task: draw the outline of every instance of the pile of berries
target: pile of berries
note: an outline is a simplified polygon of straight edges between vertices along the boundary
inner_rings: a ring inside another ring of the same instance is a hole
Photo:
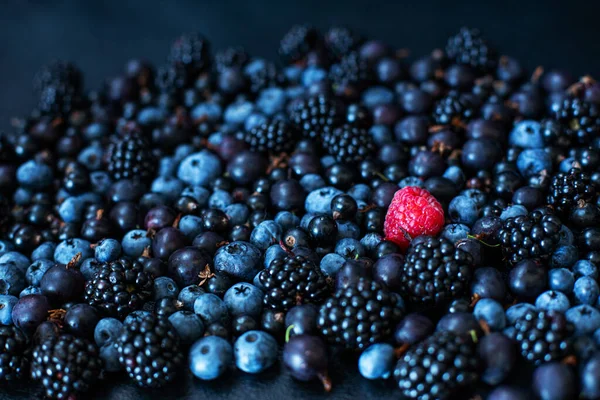
[[[44,67],[34,79],[40,103],[28,117],[16,119],[11,131],[0,135],[0,381],[32,380],[49,399],[89,398],[101,380],[124,374],[142,388],[159,389],[187,373],[206,381],[226,376],[235,368],[251,375],[265,371],[281,360],[291,375],[301,381],[319,380],[328,392],[340,384],[327,375],[331,357],[355,357],[359,373],[368,380],[389,380],[399,396],[417,399],[475,398],[483,387],[492,399],[600,399],[600,85],[588,76],[575,81],[566,72],[535,70],[530,77],[517,60],[501,55],[477,30],[463,28],[437,50],[411,61],[377,40],[366,40],[346,28],[334,27],[324,33],[305,25],[293,27],[282,39],[277,62],[251,56],[241,48],[212,49],[208,38],[196,33],[178,37],[159,68],[135,59],[99,90],[87,91],[79,68],[61,60]],[[515,368],[527,364],[528,385],[515,386]]]

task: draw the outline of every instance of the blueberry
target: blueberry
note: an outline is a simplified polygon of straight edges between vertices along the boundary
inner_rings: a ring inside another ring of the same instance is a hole
[[[598,269],[594,264],[587,260],[578,260],[573,266],[572,270],[576,278],[581,277],[586,277],[584,276],[590,277],[594,279],[598,279]]]
[[[577,303],[594,305],[597,301],[600,294],[600,288],[595,280],[588,276],[582,276],[575,281],[573,293]]]
[[[189,346],[204,335],[204,326],[201,317],[189,311],[176,311],[168,317],[169,321],[172,325],[180,338],[183,345]]]
[[[586,304],[582,304],[569,309],[565,314],[567,320],[575,325],[575,333],[578,335],[583,335],[590,334],[600,328],[600,311]]]
[[[281,88],[273,87],[262,90],[256,100],[256,107],[266,115],[271,116],[283,110],[285,106],[285,102],[286,98],[285,93]],[[305,70],[305,74],[308,72]]]
[[[179,287],[172,278],[162,276],[164,277],[159,277],[154,280],[154,300],[158,300],[162,298],[168,297],[177,298],[179,294]]]
[[[276,340],[268,333],[261,331],[248,331],[237,339],[234,345],[234,351],[235,361],[237,368],[247,373],[259,373],[274,365],[277,360],[278,354],[278,346]]]
[[[226,305],[217,295],[210,293],[205,293],[197,298],[194,303],[194,312],[200,316],[205,325],[209,325],[215,322],[225,323],[229,318],[228,310]]]
[[[515,386],[502,385],[495,388],[488,396],[488,400],[529,400],[530,396],[527,391]]]
[[[358,240],[350,238],[344,238],[337,242],[335,248],[335,252],[343,257],[347,259],[354,259],[365,255],[365,251],[364,247]]]
[[[170,202],[174,202],[178,198],[180,194],[183,190],[185,185],[183,181],[172,177],[166,177],[158,176],[152,183],[151,188],[151,192],[161,194],[166,200]]]
[[[303,189],[307,192],[311,192],[325,187],[326,183],[324,179],[319,175],[315,174],[307,174],[301,177],[299,182]]]
[[[580,373],[580,382],[581,394],[585,398],[600,398],[600,381],[598,378],[600,375],[600,354],[595,354],[585,363]]]
[[[14,307],[18,301],[17,297],[9,295],[0,295],[0,325],[13,325],[12,312]]]
[[[312,191],[306,196],[304,207],[308,213],[321,214],[331,215],[331,202],[335,196],[343,193],[338,189],[330,186],[328,187],[323,187]]]
[[[460,223],[452,223],[454,224],[449,224],[445,226],[441,234],[441,236],[447,239],[453,243],[455,243],[462,239],[466,239],[468,234],[470,233],[470,229],[467,225]]]
[[[523,316],[530,311],[535,311],[535,307],[531,304],[527,303],[519,303],[509,307],[506,311],[506,320],[509,325],[514,325],[515,322]]]
[[[0,256],[0,264],[10,263],[15,265],[18,269],[24,273],[26,273],[27,268],[30,266],[31,262],[28,257],[18,252],[14,251],[10,251]]]
[[[103,262],[109,262],[113,261],[117,259],[121,253],[121,244],[117,240],[108,238],[109,239],[104,239],[99,242],[94,249],[95,253],[95,257],[98,261]]]
[[[492,331],[501,331],[506,326],[506,320],[504,310],[501,304],[494,300],[487,298],[483,298],[477,302],[473,311],[473,314],[477,320],[484,320]]]
[[[322,258],[320,262],[320,268],[323,273],[328,276],[334,276],[339,271],[346,260],[345,258],[335,253],[329,253]]]
[[[61,264],[67,265],[79,253],[81,253],[81,259],[74,264],[79,267],[84,259],[93,257],[93,251],[91,248],[91,243],[86,240],[78,238],[71,239],[68,239],[59,243],[54,252],[54,261]]]
[[[33,251],[31,255],[31,260],[34,261],[45,259],[48,260],[52,260],[56,246],[56,244],[52,242],[44,242]]]
[[[380,344],[373,344],[366,348],[359,357],[358,366],[359,372],[364,378],[373,380],[378,379],[387,379],[391,374],[393,370],[395,362],[394,348],[388,344],[382,343]]]
[[[203,150],[188,156],[181,162],[176,176],[182,181],[190,185],[196,185],[200,186],[207,185],[222,173],[222,168],[221,163],[218,157],[212,153],[206,150]]]
[[[548,274],[549,286],[550,289],[562,292],[566,294],[571,293],[574,287],[575,278],[573,273],[569,270],[565,268],[556,268],[550,270]]]
[[[227,290],[224,296],[224,301],[228,309],[231,316],[237,316],[243,314],[258,317],[262,311],[263,299],[264,294],[261,290],[250,284],[246,283],[237,283]]]
[[[528,214],[527,208],[521,205],[511,205],[502,211],[500,218],[501,220],[505,220],[509,218],[513,218],[519,216],[523,216]]]
[[[232,225],[241,225],[247,222],[250,213],[250,209],[244,204],[237,203],[226,206],[224,210],[229,219]],[[181,228],[181,222],[180,224],[180,230]]]
[[[544,310],[557,310],[562,312],[566,312],[570,307],[570,302],[568,298],[564,293],[557,291],[550,290],[543,293],[536,299],[535,305],[537,309]]]
[[[20,298],[28,295],[35,294],[42,294],[42,291],[40,287],[38,286],[27,286],[20,292],[18,297]]]
[[[119,360],[119,353],[117,344],[114,342],[110,342],[99,348],[99,356],[102,361],[104,371],[108,372],[113,373],[121,371],[123,367]]]
[[[194,307],[194,303],[197,298],[206,292],[198,285],[194,284],[185,287],[179,292],[178,299],[180,301],[183,303],[183,308],[189,311],[193,311]]]
[[[524,120],[516,123],[509,136],[509,141],[510,145],[518,147],[531,149],[536,148],[541,148],[545,146],[544,140],[540,124],[539,122],[531,120]]]
[[[0,295],[7,295],[18,296],[21,291],[25,288],[26,284],[25,273],[21,270],[13,263],[9,262],[0,264]]]
[[[574,265],[578,258],[578,250],[576,246],[570,245],[565,245],[558,247],[552,255],[550,261],[550,266],[553,268],[569,268]]]
[[[136,229],[130,231],[124,236],[121,244],[123,253],[130,257],[137,257],[141,256],[144,251],[147,247],[151,247],[152,243],[152,239],[148,236],[146,231],[140,229]]]
[[[79,197],[72,196],[74,197],[69,197],[62,202],[58,208],[58,212],[63,221],[69,223],[80,222],[82,221],[84,209],[86,205],[84,201]]]
[[[355,223],[351,221],[336,220],[336,222],[338,229],[337,239],[339,240],[344,238],[348,238],[359,239],[361,234],[360,227]]]
[[[527,149],[520,153],[517,159],[517,167],[523,176],[528,178],[539,174],[543,171],[552,172],[552,157],[550,153],[542,149]]]
[[[208,200],[210,196],[210,191],[202,186],[194,185],[196,186],[191,186],[187,187],[182,191],[181,196],[191,197],[196,200],[200,207],[204,207],[208,204]]]
[[[247,281],[251,281],[258,272],[262,269],[261,262],[261,252],[253,243],[241,242],[233,242],[219,248],[214,258],[214,266],[216,271],[225,273],[237,279]]]
[[[16,178],[19,184],[27,188],[38,190],[43,189],[52,184],[54,175],[51,167],[44,163],[33,160],[29,160],[19,167],[16,174]]]
[[[216,189],[209,198],[208,203],[209,208],[217,208],[215,209],[225,210],[227,206],[231,205],[234,200],[230,193],[224,190]]]
[[[103,318],[98,321],[94,330],[94,338],[95,342],[98,347],[102,347],[109,343],[116,341],[120,334],[123,326],[123,323],[117,319],[113,318]]]
[[[193,375],[198,378],[204,380],[213,380],[223,375],[230,367],[233,363],[233,351],[232,347],[228,341],[217,336],[208,336],[199,340],[191,347],[189,355],[189,367]]]
[[[56,265],[52,260],[41,259],[32,263],[27,270],[25,277],[28,284],[35,286],[39,286],[42,278],[45,273],[51,268]]]

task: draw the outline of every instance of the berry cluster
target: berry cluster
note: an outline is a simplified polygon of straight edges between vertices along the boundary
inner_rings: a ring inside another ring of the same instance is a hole
[[[536,70],[530,79],[518,61],[500,54],[478,30],[463,28],[443,48],[411,61],[379,41],[367,40],[345,27],[334,27],[323,33],[309,25],[297,25],[281,39],[278,62],[253,57],[237,46],[213,52],[208,38],[196,33],[178,37],[159,68],[135,59],[98,91],[86,91],[80,69],[60,60],[43,68],[34,78],[39,104],[29,116],[16,120],[13,131],[0,135],[0,381],[32,379],[50,399],[89,398],[99,381],[126,373],[138,386],[155,389],[172,383],[187,367],[197,379],[211,380],[231,374],[232,366],[250,375],[266,371],[281,359],[291,376],[302,381],[319,380],[327,391],[336,389],[328,374],[329,358],[357,354],[359,374],[368,379],[391,379],[399,396],[417,399],[476,398],[484,384],[492,399],[558,398],[600,398],[600,197],[600,85],[588,76],[575,83],[566,72]],[[520,365],[533,372],[530,388],[510,373]]]

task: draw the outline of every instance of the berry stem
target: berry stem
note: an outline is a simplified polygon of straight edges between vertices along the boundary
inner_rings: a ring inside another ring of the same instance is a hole
[[[320,373],[317,375],[319,379],[322,383],[325,391],[328,393],[331,391],[332,387],[332,383],[330,378],[327,373],[328,372],[322,372],[324,373]]]

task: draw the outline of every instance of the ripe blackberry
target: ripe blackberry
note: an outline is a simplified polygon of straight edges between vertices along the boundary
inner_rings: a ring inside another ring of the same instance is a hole
[[[133,319],[123,326],[121,334],[117,340],[117,347],[119,354],[119,361],[125,368],[128,374],[140,387],[155,388],[161,387],[175,378],[178,369],[184,360],[182,351],[180,347],[180,339],[167,318],[150,314],[137,319]]]
[[[349,29],[344,27],[331,27],[325,35],[325,45],[330,54],[336,59],[340,60],[343,56],[356,49],[360,43],[360,38],[353,32]]]
[[[374,75],[372,70],[367,61],[361,57],[357,52],[351,52],[345,56],[337,63],[331,66],[329,73],[329,78],[332,84],[332,87],[335,94],[346,98],[357,98],[362,90],[374,80]]]
[[[154,279],[150,274],[144,271],[142,263],[138,261],[133,261],[124,258],[105,264],[98,270],[92,279],[87,282],[84,293],[85,299],[89,304],[96,307],[108,316],[123,319],[130,313],[141,308],[144,303],[150,299],[152,295]]]
[[[330,133],[325,135],[322,142],[323,148],[339,162],[348,164],[357,163],[364,160],[372,155],[375,150],[375,145],[372,138],[367,129],[347,124],[336,128]]]
[[[184,67],[170,64],[166,64],[158,68],[155,80],[156,87],[158,88],[161,93],[176,94],[188,86],[188,78]]]
[[[571,147],[572,139],[567,133],[561,124],[557,121],[553,119],[545,119],[540,122],[540,128],[544,139],[544,143],[551,146],[555,146],[565,148]]]
[[[552,179],[549,190],[549,194],[547,200],[549,205],[553,206],[556,211],[562,214],[567,214],[575,207],[593,201],[596,195],[596,187],[592,182],[589,175],[577,168],[573,168],[567,173],[557,173]]]
[[[215,66],[218,71],[222,71],[228,68],[243,68],[247,63],[249,59],[249,55],[243,48],[239,47],[229,47],[218,51],[215,55]]]
[[[115,180],[128,179],[137,179],[143,181],[151,180],[155,176],[156,163],[150,145],[147,140],[137,133],[128,133],[110,147],[110,160],[108,166],[108,171]]]
[[[64,115],[68,115],[75,109],[79,108],[82,104],[82,98],[80,94],[81,93],[73,92],[71,87],[59,85],[51,85],[43,88],[40,93],[38,104],[38,109],[42,114],[54,116]]]
[[[431,306],[435,306],[447,303],[463,294],[468,288],[474,269],[472,257],[469,253],[455,247],[452,242],[444,238],[437,238],[429,236],[408,248],[401,277],[401,284],[410,301],[416,304]]]
[[[402,316],[402,311],[398,303],[400,297],[378,283],[361,277],[359,280],[339,289],[321,305],[317,322],[318,328],[326,339],[331,343],[337,344],[349,349],[363,349],[371,344],[381,342],[390,336],[396,324]]]
[[[41,381],[44,388],[46,397],[53,399],[75,399],[82,394],[88,391],[90,387],[96,382],[101,371],[102,363],[98,355],[98,351],[94,344],[85,339],[68,335],[62,335],[58,336],[48,335],[39,345],[34,348],[31,369],[31,376],[33,380]]]
[[[450,37],[446,46],[446,52],[448,57],[457,64],[466,64],[481,72],[487,72],[494,69],[497,65],[498,57],[495,49],[489,46],[487,42],[481,35],[480,31],[476,29],[471,29],[464,27],[454,36]]]
[[[250,149],[257,152],[278,154],[276,153],[287,152],[292,150],[299,136],[299,133],[294,126],[289,124],[285,121],[281,120],[266,122],[254,127],[249,131],[239,133],[238,138],[244,141],[249,145]]]
[[[272,261],[269,267],[261,272],[259,276],[259,280],[265,289],[264,304],[268,307],[280,311],[286,311],[296,305],[321,302],[328,294],[330,286],[326,278],[321,271],[319,267],[315,266],[313,262],[302,256],[289,256],[285,258]]]
[[[72,63],[60,60],[56,60],[44,66],[36,74],[34,78],[34,89],[40,94],[46,87],[62,87],[64,92],[80,93],[83,88],[83,76],[81,71]]]
[[[29,352],[27,336],[19,329],[14,326],[0,326],[0,381],[11,381],[23,378],[29,373]]]
[[[515,323],[512,338],[518,342],[522,356],[528,361],[537,365],[555,360],[559,360],[572,353],[572,349],[571,338],[575,329],[572,324],[568,322],[564,314],[556,310],[542,310],[540,311],[529,311],[519,318]]]
[[[207,39],[203,36],[197,33],[189,33],[180,36],[173,42],[168,59],[171,64],[185,67],[190,77],[205,71],[210,67],[211,63],[210,45]]]
[[[305,58],[309,52],[313,51],[321,46],[321,39],[319,31],[313,27],[306,25],[296,25],[291,28],[284,36],[281,40],[279,48],[279,54],[285,63],[293,63],[301,60]]]
[[[600,110],[597,104],[585,101],[578,98],[566,98],[559,104],[553,108],[552,113],[554,117],[561,125],[566,136],[570,138],[571,142],[586,145],[590,143],[600,135]]]
[[[452,93],[437,102],[434,108],[433,117],[436,123],[441,125],[456,124],[463,124],[469,121],[475,115],[475,108],[473,103],[467,97]]]
[[[341,104],[325,95],[321,94],[300,101],[292,105],[289,114],[290,120],[301,132],[303,137],[312,139],[321,138],[324,134],[329,133],[343,122],[343,112]]]
[[[449,331],[439,331],[413,347],[399,360],[394,370],[394,377],[403,395],[408,398],[423,400],[447,399],[458,390],[474,383],[479,379],[480,365],[475,344],[469,335],[458,335]]]
[[[562,226],[560,219],[556,216],[549,213],[544,213],[538,209],[526,215],[519,216],[506,219],[502,227],[498,233],[498,238],[502,248],[502,251],[507,261],[514,264],[524,259],[535,258],[545,258],[551,254],[555,249],[560,239],[560,233]]]

